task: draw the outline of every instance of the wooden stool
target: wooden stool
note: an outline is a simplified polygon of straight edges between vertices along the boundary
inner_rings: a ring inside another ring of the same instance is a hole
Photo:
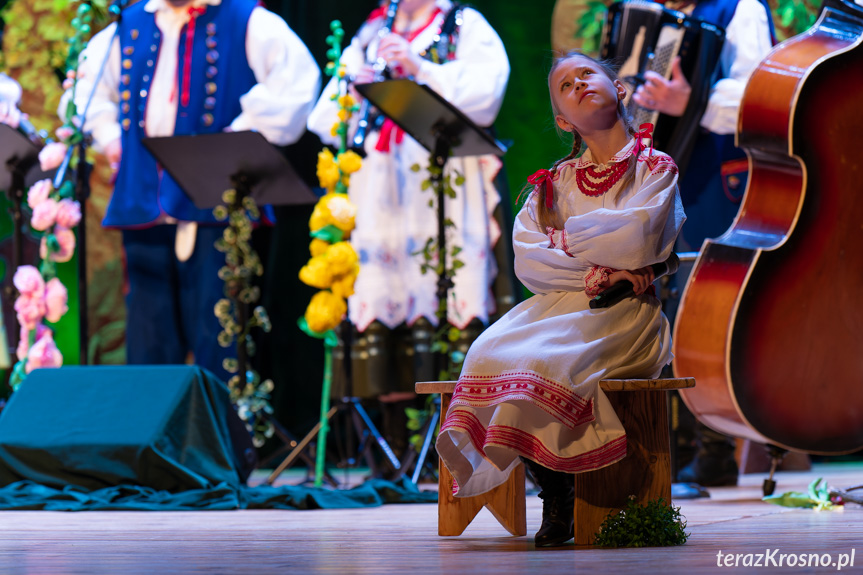
[[[501,524],[513,535],[522,536],[527,534],[526,521],[525,478],[524,463],[519,463],[505,483],[481,495],[457,498],[453,496],[453,478],[446,466],[440,461],[439,466],[438,532],[440,536],[456,536],[462,533],[483,507],[487,508]],[[440,422],[444,421],[456,385],[456,381],[438,381],[434,382],[416,382],[415,389],[417,394],[441,393],[441,409]]]
[[[622,423],[627,435],[627,456],[618,463],[598,470],[575,475],[575,541],[577,545],[589,545],[608,513],[622,509],[632,494],[639,504],[660,497],[671,503],[671,474],[670,445],[665,391],[695,386],[694,378],[651,379],[601,380],[600,387],[604,390]],[[439,470],[439,536],[461,535],[482,507],[486,507],[509,532],[517,536],[526,535],[524,465],[519,464],[505,483],[486,493],[470,498],[457,498],[452,495],[453,478],[442,463]],[[456,383],[452,381],[418,382],[415,387],[418,394],[441,393],[441,421],[444,420]]]

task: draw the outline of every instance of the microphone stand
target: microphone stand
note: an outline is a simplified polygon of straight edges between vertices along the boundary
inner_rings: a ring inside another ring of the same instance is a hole
[[[86,203],[91,193],[90,178],[94,166],[86,160],[87,148],[92,138],[91,134],[83,133],[87,115],[97,89],[108,63],[115,42],[119,37],[119,28],[123,10],[128,0],[121,0],[110,5],[109,11],[116,15],[114,32],[100,66],[83,111],[76,116],[82,135],[76,145],[69,147],[53,181],[54,189],[60,189],[71,161],[72,154],[77,152],[76,173],[74,183],[74,197],[81,207],[82,217],[78,227],[78,257],[77,261],[79,316],[79,365],[88,365],[89,332],[87,287],[86,216]]]

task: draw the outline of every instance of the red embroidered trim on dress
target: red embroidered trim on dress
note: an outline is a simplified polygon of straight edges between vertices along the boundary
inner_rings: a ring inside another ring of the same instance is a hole
[[[584,279],[585,285],[585,294],[589,297],[594,297],[600,293],[603,289],[603,285],[608,279],[608,275],[614,270],[606,267],[594,266],[589,270]]]
[[[561,230],[561,242],[563,251],[570,257],[574,257],[573,255],[569,253],[569,248],[567,240],[567,235],[565,230]]]
[[[547,236],[549,237],[551,244],[551,248],[563,250],[568,257],[575,257],[573,254],[569,253],[569,248],[567,240],[567,236],[565,230],[559,230],[550,226],[546,228],[547,230]],[[560,244],[558,247],[558,242],[556,238],[559,233]]]
[[[650,170],[651,174],[655,174],[669,172],[676,174],[678,173],[678,168],[673,160],[670,156],[659,154],[654,154],[656,155],[645,157],[639,157],[639,161],[644,161]]]
[[[488,446],[508,448],[551,469],[572,473],[594,470],[611,464],[625,457],[627,449],[627,442],[625,434],[597,448],[570,458],[563,458],[553,453],[535,436],[523,430],[509,426],[493,425],[486,429],[474,415],[461,409],[455,409],[447,414],[446,420],[441,427],[441,432],[455,430],[466,434],[473,447],[485,458]],[[457,492],[456,486],[453,493]]]
[[[486,457],[484,449],[486,432],[483,426],[473,413],[460,409],[452,409],[447,412],[446,420],[441,424],[440,432],[456,429],[465,433],[476,450],[484,457]]]
[[[569,473],[576,473],[598,469],[622,459],[626,455],[627,443],[625,435],[593,450],[581,454],[571,458],[562,458],[548,450],[536,436],[516,428],[504,426],[492,426],[487,430],[485,446],[491,445],[508,447],[548,468]]]
[[[455,388],[451,404],[478,407],[487,407],[514,400],[525,400],[535,404],[565,425],[571,428],[593,421],[593,399],[585,400],[562,385],[530,372],[512,372],[493,377],[483,376],[462,376]]]

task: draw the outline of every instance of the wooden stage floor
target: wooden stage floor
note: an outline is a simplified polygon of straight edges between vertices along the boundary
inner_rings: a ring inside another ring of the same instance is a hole
[[[850,503],[842,513],[783,508],[760,501],[763,475],[742,475],[739,487],[711,489],[711,499],[677,501],[688,521],[689,542],[682,547],[635,549],[577,549],[573,546],[537,550],[531,537],[539,525],[541,510],[539,498],[528,495],[528,537],[510,537],[485,509],[461,537],[437,537],[435,504],[390,505],[358,510],[281,511],[271,510],[178,512],[0,512],[0,574],[277,573],[484,573],[493,574],[524,573],[532,575],[582,572],[628,574],[663,573],[748,572],[746,555],[768,554],[777,563],[756,569],[760,573],[825,573],[839,570],[831,563],[846,562],[841,572],[863,572],[863,507]],[[804,489],[817,476],[842,489],[863,483],[863,463],[816,464],[811,472],[779,472],[777,493]],[[828,567],[778,566],[781,554],[817,554]],[[717,567],[717,553],[741,555],[739,568]],[[853,551],[854,565],[847,564]]]

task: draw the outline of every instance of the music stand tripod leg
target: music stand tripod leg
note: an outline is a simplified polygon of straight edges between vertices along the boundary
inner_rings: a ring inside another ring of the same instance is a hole
[[[82,138],[78,144],[75,186],[75,196],[78,202],[83,216],[77,231],[78,240],[77,259],[78,287],[79,313],[79,365],[87,365],[89,361],[89,332],[88,309],[87,264],[86,203],[90,196],[90,179],[93,167],[86,159],[88,138]]]
[[[365,410],[362,406],[358,398],[351,398],[351,405],[354,411],[358,414],[369,431],[395,471],[400,471],[401,465],[386,440],[380,433]]]
[[[432,414],[428,422],[423,444],[419,455],[417,459],[415,468],[411,480],[415,484],[417,484],[420,478],[421,473],[426,461],[431,444],[432,443],[439,418],[439,406]]]
[[[312,429],[296,446],[273,472],[268,477],[264,484],[272,485],[276,478],[293,464],[296,459],[302,456],[305,461],[308,456],[303,456],[305,450],[313,439],[317,436],[321,428],[321,422],[318,422]],[[328,422],[338,409],[338,406],[332,406],[326,415]],[[325,477],[334,487],[338,485],[337,481],[327,472]],[[309,459],[305,462],[313,467],[315,463]]]

